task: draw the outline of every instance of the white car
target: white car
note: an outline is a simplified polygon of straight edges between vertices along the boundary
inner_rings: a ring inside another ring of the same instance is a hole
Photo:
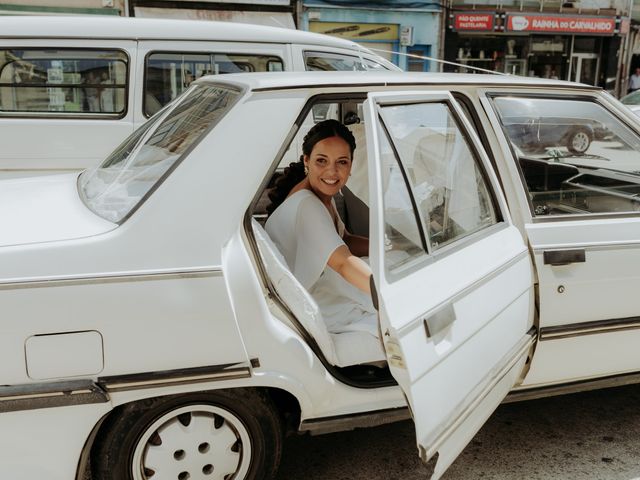
[[[318,72],[218,76],[197,80],[183,96],[131,135],[100,167],[77,174],[0,181],[0,293],[3,309],[0,340],[0,478],[64,480],[85,478],[126,480],[208,478],[243,480],[274,477],[286,431],[324,433],[375,425],[413,416],[419,454],[434,479],[441,475],[503,399],[517,400],[639,381],[640,305],[635,298],[640,287],[640,127],[628,109],[598,88],[556,81],[503,76],[416,74],[388,72]],[[337,201],[349,231],[369,237],[374,302],[379,312],[381,343],[329,333],[312,298],[294,277],[263,228],[268,188],[286,161],[297,156],[301,138],[314,122],[331,117],[345,122],[357,138],[353,175]],[[579,154],[562,147],[523,154],[503,118],[520,99],[528,99],[541,114],[561,110],[564,118],[598,121],[609,133]]]
[[[289,71],[400,69],[354,42],[334,37],[289,29],[229,22],[88,16],[53,16],[0,16],[0,144],[0,178],[78,171],[99,164],[123,140],[164,106],[183,92],[194,79],[210,74]]]

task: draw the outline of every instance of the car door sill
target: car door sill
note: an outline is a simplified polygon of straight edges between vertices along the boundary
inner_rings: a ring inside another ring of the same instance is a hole
[[[316,435],[351,430],[358,428],[374,427],[399,421],[410,419],[411,415],[408,407],[401,407],[367,412],[363,412],[305,420],[300,423],[299,432],[309,432],[313,435]]]
[[[519,401],[530,400],[548,397],[582,392],[586,391],[630,385],[636,384],[640,384],[640,372],[633,372],[592,379],[580,380],[578,381],[531,388],[524,387],[511,391],[502,403],[511,403]]]

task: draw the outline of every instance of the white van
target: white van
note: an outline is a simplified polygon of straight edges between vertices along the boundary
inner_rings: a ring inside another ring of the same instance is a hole
[[[0,175],[11,176],[81,169],[98,163],[138,126],[183,92],[193,80],[207,74],[277,71],[399,69],[392,64],[353,42],[322,35],[281,28],[222,22],[152,19],[73,17],[0,17],[0,145]]]

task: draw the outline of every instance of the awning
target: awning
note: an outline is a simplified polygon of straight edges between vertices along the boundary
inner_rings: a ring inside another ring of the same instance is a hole
[[[162,18],[219,21],[253,24],[280,27],[295,29],[295,24],[292,14],[287,12],[234,11],[228,10],[223,11],[217,10],[191,9],[160,8],[152,7],[141,7],[135,6],[135,17]]]

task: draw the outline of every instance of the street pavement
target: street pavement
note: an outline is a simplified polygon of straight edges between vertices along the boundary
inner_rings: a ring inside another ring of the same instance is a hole
[[[539,480],[561,479],[580,480],[640,480],[640,385],[638,385],[501,405],[444,476],[442,480],[511,480],[516,479]],[[425,480],[426,474],[417,455],[413,426],[410,420],[380,427],[319,436],[293,436],[286,439],[280,472],[278,480],[397,480]]]

